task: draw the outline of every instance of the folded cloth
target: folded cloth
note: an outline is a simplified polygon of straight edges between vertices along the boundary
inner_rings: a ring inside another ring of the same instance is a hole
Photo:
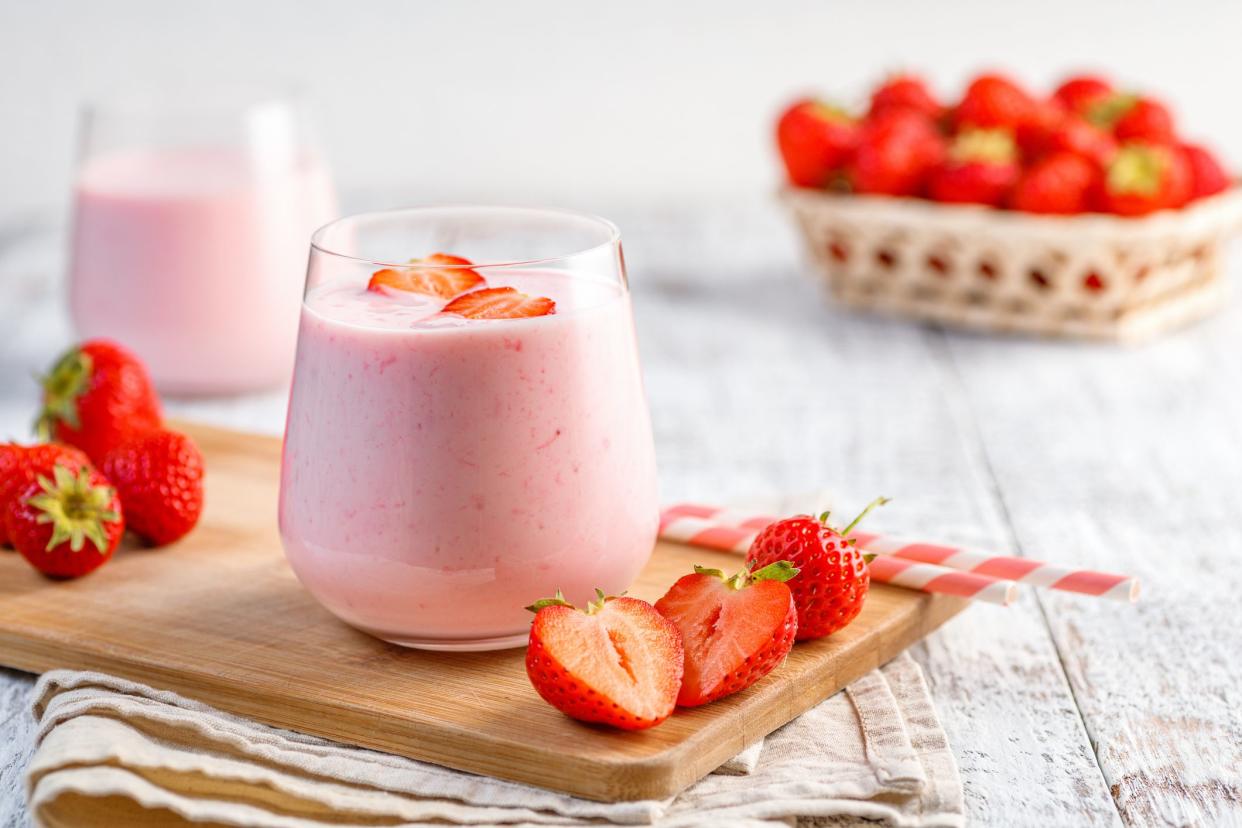
[[[809,711],[674,798],[658,801],[601,803],[332,742],[255,723],[174,694],[98,673],[56,671],[45,674],[34,688],[33,711],[38,722],[37,745],[28,773],[28,801],[35,822],[50,828],[90,825],[160,826],[179,825],[291,828],[428,824],[505,825],[655,824],[661,826],[770,826],[864,818],[901,826],[963,825],[962,783],[918,665],[905,653]]]

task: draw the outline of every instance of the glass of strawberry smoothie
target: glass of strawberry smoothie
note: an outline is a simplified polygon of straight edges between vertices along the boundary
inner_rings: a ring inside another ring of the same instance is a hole
[[[196,394],[229,393],[286,385],[291,376],[298,321],[297,302],[306,265],[306,246],[313,231],[338,215],[328,170],[312,143],[300,106],[288,98],[219,91],[176,99],[159,94],[138,95],[87,107],[83,118],[82,155],[76,180],[69,289],[70,308],[79,338],[107,337],[124,343],[145,361],[157,385],[165,392]]]
[[[524,644],[529,627],[527,605],[560,589],[570,601],[586,603],[596,587],[617,595],[630,585],[653,551],[658,515],[654,454],[619,235],[613,224],[587,215],[549,210],[484,207],[405,209],[346,218],[321,228],[313,237],[283,454],[279,521],[286,554],[300,581],[330,612],[361,630],[402,646],[447,650],[497,649]]]

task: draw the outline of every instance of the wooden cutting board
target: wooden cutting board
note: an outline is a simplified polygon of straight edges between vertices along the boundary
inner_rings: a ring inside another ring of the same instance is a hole
[[[279,440],[187,425],[207,459],[207,510],[199,527],[180,544],[156,551],[127,544],[107,566],[80,580],[56,583],[40,577],[16,553],[0,552],[0,664],[34,673],[59,668],[103,671],[165,689],[262,722],[452,767],[610,801],[667,797],[697,780],[749,745],[889,659],[961,610],[964,600],[874,585],[862,613],[848,628],[827,639],[796,645],[786,664],[750,689],[705,707],[677,712],[659,727],[635,734],[575,723],[542,701],[527,682],[521,648],[502,652],[453,654],[405,650],[354,631],[320,608],[299,585],[283,558],[276,525]],[[661,542],[631,594],[652,601],[695,563],[736,570],[738,557]]]

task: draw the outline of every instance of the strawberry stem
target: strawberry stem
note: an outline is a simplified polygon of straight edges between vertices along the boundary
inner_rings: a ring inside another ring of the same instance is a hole
[[[544,608],[550,606],[566,606],[572,608],[574,606],[565,599],[561,590],[557,589],[554,597],[540,599],[525,608],[529,611],[535,613]]]
[[[74,347],[62,356],[47,375],[37,378],[44,390],[44,405],[36,422],[35,427],[40,440],[47,441],[52,438],[54,426],[60,421],[75,429],[80,426],[77,403],[78,397],[85,392],[89,383],[92,369],[92,360],[90,355]]]
[[[37,479],[41,491],[28,499],[27,504],[40,512],[35,522],[52,525],[52,533],[44,549],[50,550],[67,541],[72,552],[80,552],[89,540],[101,554],[107,554],[109,543],[104,524],[121,522],[121,515],[111,508],[115,493],[112,487],[92,484],[90,469],[84,468],[75,473],[58,463],[53,467],[53,479],[40,475]]]
[[[768,565],[750,574],[751,582],[770,580],[783,582],[788,581],[798,575],[801,570],[787,560],[781,560]]]
[[[884,497],[878,497],[865,507],[859,515],[839,533],[843,536],[847,536],[875,507],[888,503],[891,499]]]

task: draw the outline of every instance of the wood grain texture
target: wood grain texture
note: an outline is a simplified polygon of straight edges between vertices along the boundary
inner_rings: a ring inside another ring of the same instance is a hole
[[[1103,570],[1132,572],[1144,580],[1144,598],[1133,608],[1072,599],[1052,592],[1039,597],[1105,777],[1124,821],[1134,825],[1242,825],[1242,619],[1238,600],[1242,590],[1242,536],[1237,529],[1242,510],[1242,365],[1237,358],[1242,315],[1235,306],[1228,315],[1196,330],[1140,350],[1046,348],[1034,343],[994,343],[986,349],[964,340],[952,349],[1021,551],[1032,557],[1062,560]],[[1040,404],[1056,394],[1056,405]]]
[[[657,728],[636,734],[574,723],[539,699],[526,679],[523,649],[483,653],[429,653],[401,649],[350,629],[321,609],[299,585],[285,562],[276,530],[279,440],[186,425],[205,453],[209,506],[194,534],[163,551],[125,547],[114,561],[87,579],[55,583],[39,577],[15,555],[0,557],[0,657],[7,666],[39,672],[60,667],[95,670],[135,679],[267,723],[450,766],[605,800],[664,798],[696,781],[755,741],[892,657],[964,607],[965,601],[877,585],[858,619],[836,636],[798,646],[779,670],[751,688],[711,706],[681,711]],[[661,543],[630,594],[653,601],[696,563],[737,567],[737,557]]]

